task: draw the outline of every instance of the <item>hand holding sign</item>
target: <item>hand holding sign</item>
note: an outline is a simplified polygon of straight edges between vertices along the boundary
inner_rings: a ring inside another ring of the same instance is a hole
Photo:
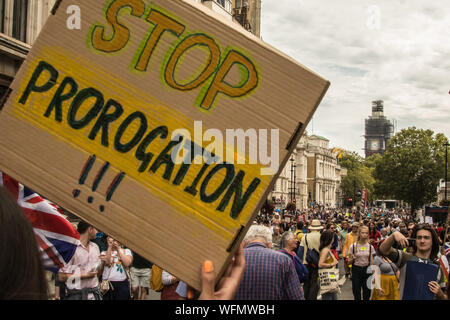
[[[244,242],[242,242],[225,274],[215,288],[215,281],[214,268],[212,264],[206,263],[203,264],[201,276],[202,278],[202,292],[199,298],[201,300],[232,300],[234,297],[237,290],[245,269]]]

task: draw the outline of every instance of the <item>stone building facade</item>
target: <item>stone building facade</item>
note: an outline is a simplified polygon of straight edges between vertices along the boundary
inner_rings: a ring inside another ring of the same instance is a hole
[[[333,149],[329,147],[329,139],[315,135],[309,136],[305,133],[301,138],[297,146],[276,182],[273,191],[269,193],[269,200],[275,200],[277,208],[283,208],[295,198],[295,202],[297,209],[304,210],[313,205],[324,205],[328,207],[336,207],[342,205],[342,199],[340,186],[341,182],[342,170],[337,161],[337,154],[333,153]]]
[[[4,93],[9,86],[23,61],[28,53],[34,41],[37,37],[51,11],[56,0],[0,0],[0,96]]]

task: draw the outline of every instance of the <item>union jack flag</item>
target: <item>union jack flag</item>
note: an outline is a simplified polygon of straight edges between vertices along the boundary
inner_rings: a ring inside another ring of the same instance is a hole
[[[79,242],[80,235],[74,227],[66,218],[58,206],[43,198],[35,192],[19,183],[11,177],[0,171],[0,185],[6,188],[17,202],[32,225],[41,254],[44,267],[49,270],[56,273],[72,258]]]
[[[450,243],[446,242],[444,245],[445,254],[440,257],[439,261],[443,270],[444,270],[444,275],[446,282],[447,282],[449,278],[450,266]]]

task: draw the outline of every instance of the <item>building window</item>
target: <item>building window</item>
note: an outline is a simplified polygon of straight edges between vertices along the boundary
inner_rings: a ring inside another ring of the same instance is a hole
[[[28,9],[28,0],[14,0],[13,16],[13,20],[12,37],[17,39],[23,42],[26,42],[27,19]]]
[[[23,42],[26,42],[27,38],[28,7],[30,1],[26,0],[0,0],[0,32]]]
[[[232,1],[230,0],[215,0],[215,2],[222,6],[227,12],[231,13],[232,5]]]
[[[248,0],[236,0],[235,5],[236,8],[247,7],[248,7]]]

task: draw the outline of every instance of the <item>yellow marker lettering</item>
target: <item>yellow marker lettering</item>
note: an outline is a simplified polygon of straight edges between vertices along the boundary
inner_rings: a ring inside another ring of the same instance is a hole
[[[218,93],[223,93],[231,97],[241,97],[247,94],[257,86],[259,80],[257,71],[253,63],[241,53],[234,50],[230,50],[218,70],[199,107],[210,110]],[[247,79],[240,79],[244,83],[239,86],[234,86],[226,82],[225,79],[229,72],[235,64],[243,66],[247,71]]]
[[[142,50],[140,54],[139,58],[136,64],[135,69],[142,71],[146,71],[149,61],[153,52],[164,32],[168,31],[178,37],[184,32],[185,26],[173,19],[167,16],[156,10],[152,9],[149,14],[145,20],[155,25],[148,38],[145,45]]]
[[[92,45],[95,49],[109,53],[121,50],[127,43],[130,36],[130,32],[127,27],[118,21],[118,15],[121,10],[127,7],[131,7],[131,15],[138,17],[140,17],[144,14],[145,8],[145,3],[141,0],[116,0],[111,2],[106,11],[106,19],[113,28],[113,34],[110,40],[105,37],[105,27],[101,25],[97,25],[93,28],[91,37]]]
[[[165,79],[168,85],[176,89],[183,90],[190,90],[196,88],[208,79],[215,71],[220,61],[220,49],[216,42],[210,37],[204,34],[192,34],[194,35],[187,36],[174,50],[166,66],[165,73]],[[209,51],[209,58],[206,66],[196,78],[187,84],[180,84],[175,80],[174,75],[177,64],[182,55],[191,48],[196,46],[200,46],[207,47]]]

